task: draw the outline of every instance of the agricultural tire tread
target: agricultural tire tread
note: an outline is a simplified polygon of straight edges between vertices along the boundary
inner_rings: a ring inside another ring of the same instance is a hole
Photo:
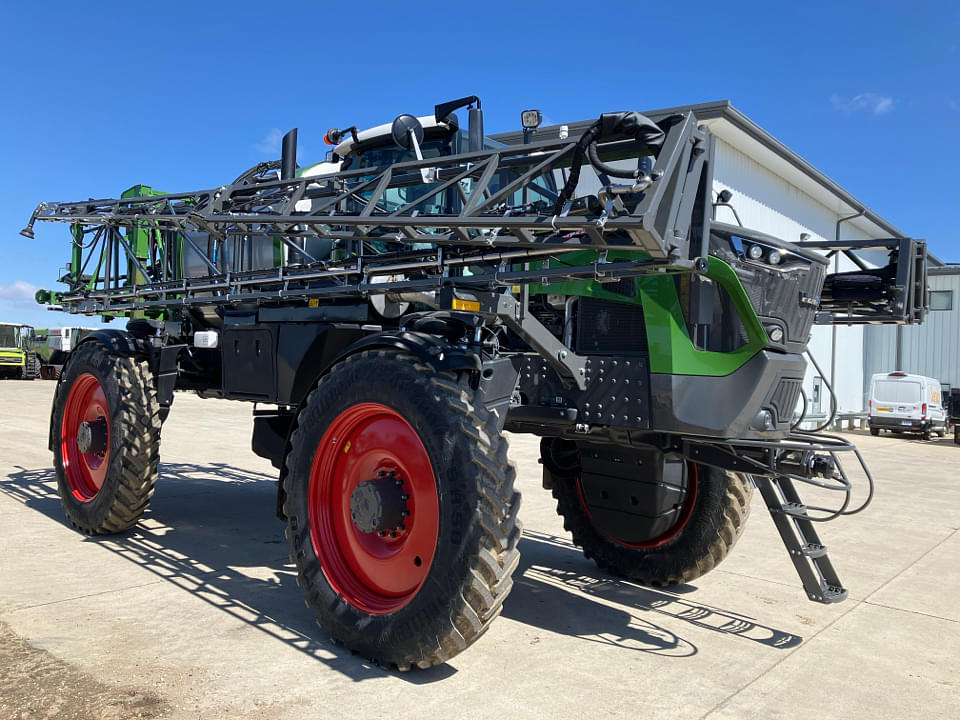
[[[499,614],[512,586],[512,575],[520,560],[517,546],[522,530],[517,516],[521,497],[514,489],[515,468],[507,459],[507,440],[501,436],[498,418],[477,402],[468,375],[434,371],[411,356],[397,351],[371,350],[348,357],[323,376],[302,407],[292,436],[284,473],[286,532],[301,588],[305,591],[307,604],[334,641],[381,666],[403,670],[428,667],[445,662],[477,640]],[[378,403],[400,414],[417,435],[430,460],[437,489],[439,519],[434,557],[422,584],[402,607],[383,613],[365,611],[344,599],[325,574],[311,535],[309,489],[312,464],[325,428],[342,412],[363,403]]]
[[[573,542],[602,569],[639,584],[654,586],[668,586],[687,583],[711,571],[727,556],[742,533],[749,514],[753,489],[746,475],[697,465],[698,483],[694,506],[686,522],[676,535],[655,547],[632,547],[616,542],[596,529],[582,503],[578,486],[578,467],[574,473],[567,469],[551,473],[550,464],[544,460],[544,485],[550,488],[557,503],[557,512],[563,519],[565,529],[571,533]]]
[[[60,375],[55,393],[51,432],[54,443],[54,463],[61,503],[68,520],[75,528],[88,535],[110,534],[124,531],[136,524],[145,512],[153,493],[158,472],[161,425],[160,412],[151,372],[146,361],[139,358],[113,354],[100,344],[92,341],[83,343],[72,352]],[[78,377],[87,373],[92,374],[100,384],[106,398],[109,414],[110,446],[106,460],[108,466],[102,486],[93,498],[83,503],[75,497],[66,478],[61,438],[65,405],[71,387]]]

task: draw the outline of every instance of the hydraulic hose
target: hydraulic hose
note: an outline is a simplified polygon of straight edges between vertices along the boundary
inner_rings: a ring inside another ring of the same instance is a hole
[[[637,112],[627,111],[604,114],[588,128],[578,140],[572,157],[570,174],[556,201],[554,208],[554,215],[560,215],[564,205],[572,196],[580,179],[580,172],[585,155],[596,171],[610,176],[624,178],[638,178],[640,171],[619,169],[602,162],[599,158],[598,143],[633,139],[642,144],[643,148],[654,153],[661,147],[665,138],[665,133],[659,126],[645,116]]]

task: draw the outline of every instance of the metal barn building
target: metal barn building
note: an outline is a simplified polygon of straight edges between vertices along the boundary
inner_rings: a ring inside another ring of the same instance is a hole
[[[937,379],[946,387],[960,387],[960,264],[929,267],[930,309],[923,324],[916,326],[895,327],[887,326],[870,326],[865,329],[864,370],[867,383],[872,374],[900,370]]]
[[[708,126],[716,139],[714,171],[714,191],[729,190],[734,194],[730,202],[736,212],[726,207],[717,207],[716,220],[734,224],[738,223],[788,241],[852,239],[901,238],[904,234],[731,105],[728,100],[645,111],[653,120],[678,112],[693,111],[700,122]],[[815,326],[809,349],[829,384],[837,390],[838,413],[863,413],[869,376],[864,359],[865,326]],[[824,417],[830,412],[830,397],[820,372],[810,363],[804,385],[810,418]],[[589,180],[585,171],[578,186],[578,193],[595,191],[598,184],[595,176]],[[499,134],[493,138],[512,144],[523,140],[519,132]],[[835,268],[841,270],[857,269],[846,258],[836,261]],[[570,124],[570,134],[589,124],[591,120]],[[866,329],[872,331],[895,333],[896,328],[880,326]],[[540,133],[557,133],[559,126],[542,127]],[[886,363],[885,359],[877,359],[877,368]],[[905,328],[906,333],[915,333],[918,328]],[[954,357],[957,346],[954,332]]]

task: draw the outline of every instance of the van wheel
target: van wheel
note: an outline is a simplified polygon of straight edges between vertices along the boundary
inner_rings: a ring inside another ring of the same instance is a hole
[[[922,434],[922,439],[925,441],[930,441],[932,437],[932,433],[928,430],[924,430]]]
[[[870,430],[870,434],[873,436],[879,436],[880,432],[880,429],[875,427],[871,427]]]

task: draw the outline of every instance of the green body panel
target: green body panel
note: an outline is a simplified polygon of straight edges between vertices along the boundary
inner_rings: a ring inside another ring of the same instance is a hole
[[[653,273],[635,278],[636,294],[631,297],[606,289],[605,285],[595,280],[571,281],[531,285],[531,292],[589,297],[638,304],[643,308],[650,360],[650,371],[655,373],[712,376],[724,376],[739,368],[767,344],[766,334],[735,271],[726,262],[710,256],[705,276],[716,282],[727,291],[748,337],[746,344],[730,352],[718,352],[697,349],[689,335],[672,274]],[[548,267],[561,267],[565,264],[578,265],[590,264],[599,257],[598,251],[584,250],[563,255],[563,262],[551,258]],[[607,260],[643,260],[650,256],[642,251],[622,250],[609,250]]]
[[[717,376],[727,375],[739,368],[767,344],[767,337],[734,270],[726,262],[710,256],[705,275],[716,282],[727,291],[747,335],[747,343],[732,351],[724,352],[700,350],[695,347],[687,330],[673,278],[668,275],[643,277],[637,285],[642,300],[650,357],[650,370],[654,373],[686,375]]]
[[[13,332],[14,344],[0,347],[0,371],[7,371],[13,369],[21,369],[25,366],[26,354],[24,348],[26,342],[29,336],[30,327],[18,324],[0,323],[0,326],[7,328],[13,328]]]
[[[126,234],[126,239],[134,255],[142,262],[148,260],[149,244],[149,233],[156,230],[150,230],[145,223],[135,223]],[[161,195],[167,194],[162,191],[156,190],[149,186],[141,184],[137,184],[124,191],[121,195],[121,199]],[[131,259],[128,263],[127,278],[134,284],[142,284],[148,281],[137,269],[135,264]],[[156,240],[160,241],[158,232]]]
[[[577,280],[557,282],[545,284],[532,284],[529,291],[533,294],[553,294],[589,297],[640,304],[640,297],[629,297],[606,289],[605,285],[595,280]],[[599,256],[599,252],[595,250],[583,250],[562,255],[563,260],[553,259],[548,261],[547,266],[551,268],[559,268],[565,265],[588,265],[596,261]],[[611,261],[622,260],[643,260],[649,258],[649,254],[642,251],[624,250],[607,250],[607,260]],[[532,267],[542,266],[542,263],[531,263]]]
[[[25,359],[25,354],[23,350],[15,349],[5,349],[0,349],[0,359],[6,360],[7,362],[2,364],[6,367],[11,367],[15,365],[23,366]],[[11,363],[10,360],[15,360],[16,362]]]
[[[75,224],[71,224],[70,229],[72,237],[71,252],[71,262],[69,272],[72,284],[76,284],[79,278],[81,268],[83,243],[84,245],[82,226]],[[37,302],[45,302],[40,300],[38,295]],[[99,268],[99,262],[97,267]]]

